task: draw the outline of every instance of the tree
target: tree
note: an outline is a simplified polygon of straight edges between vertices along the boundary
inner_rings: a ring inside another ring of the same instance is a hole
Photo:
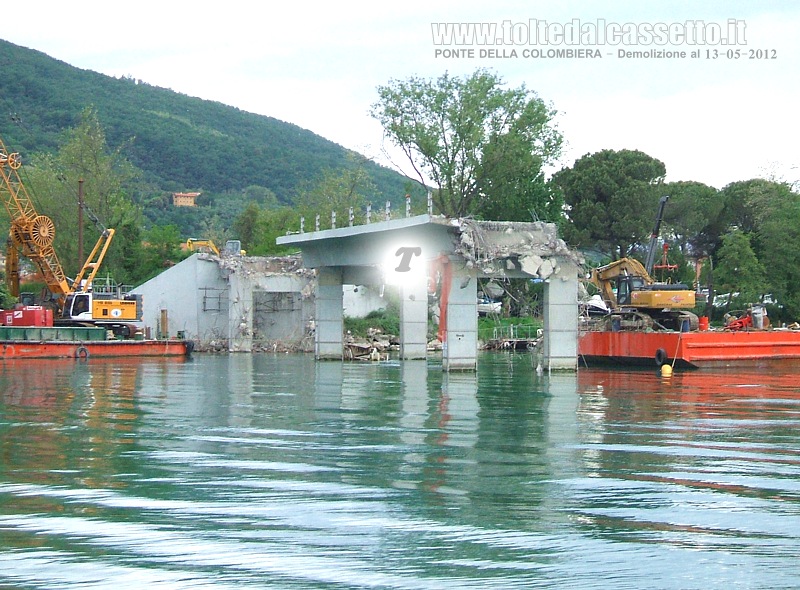
[[[5,272],[0,271],[0,309],[7,309],[12,306],[16,302],[16,298],[11,295],[8,291],[6,284],[6,279]]]
[[[658,205],[659,187],[666,173],[665,165],[660,161],[640,151],[628,150],[605,150],[592,154],[586,155],[576,161],[572,168],[564,168],[553,176],[552,182],[561,192],[568,209],[569,222],[565,226],[565,238],[571,243],[587,248],[598,248],[607,253],[611,259],[627,256],[652,230]]]
[[[83,258],[87,257],[100,235],[103,227],[115,228],[116,234],[103,264],[102,275],[110,274],[119,282],[129,283],[140,279],[141,228],[143,220],[140,208],[134,204],[130,196],[139,180],[135,168],[122,156],[121,149],[110,151],[95,110],[87,107],[83,112],[79,126],[66,131],[62,145],[56,155],[42,155],[34,159],[34,168],[26,171],[40,214],[51,216],[56,228],[55,248],[67,276],[75,276],[85,260],[79,260],[78,228],[79,184],[83,193]]]
[[[168,267],[173,265],[187,256],[181,252],[180,245],[182,241],[178,228],[172,224],[164,226],[154,226],[145,234],[146,244],[143,249],[143,267],[147,269],[150,275],[144,278],[151,278]]]
[[[754,230],[751,234],[753,249],[764,267],[768,269],[762,293],[771,293],[784,308],[785,317],[793,321],[800,317],[800,253],[796,245],[800,242],[800,197],[788,183],[765,181],[750,181],[747,199],[750,213],[754,221]]]
[[[759,301],[764,292],[766,272],[751,248],[750,239],[742,230],[734,229],[723,236],[714,271],[715,280],[722,291],[726,291],[730,294],[737,293],[739,298],[743,301],[750,302]]]
[[[276,240],[279,236],[298,231],[300,224],[300,213],[294,209],[287,207],[271,208],[263,208],[251,203],[247,208],[237,219],[234,224],[234,228],[248,254],[258,256],[284,254],[295,250],[290,248],[276,245]]]
[[[412,77],[405,80],[391,80],[387,85],[378,87],[379,99],[371,108],[371,115],[381,123],[387,138],[403,152],[411,166],[417,181],[426,186],[433,183],[435,207],[443,214],[454,218],[479,212],[482,199],[493,199],[496,204],[503,195],[491,193],[502,186],[527,185],[540,176],[542,166],[554,161],[560,153],[563,138],[552,121],[557,113],[523,85],[514,89],[506,89],[501,78],[482,68],[469,76],[460,78],[445,74],[434,80]],[[521,165],[519,170],[509,169]]]
[[[278,208],[281,204],[278,198],[273,191],[265,187],[255,185],[251,185],[242,190],[242,195],[246,200],[256,202],[267,208]]]
[[[233,226],[235,234],[240,241],[243,248],[249,251],[253,251],[258,235],[257,229],[259,224],[259,217],[262,210],[259,207],[255,202],[251,202],[235,221]]]
[[[661,193],[670,197],[664,216],[662,235],[665,239],[672,238],[685,256],[697,258],[709,255],[718,248],[722,236],[727,230],[723,213],[724,205],[724,198],[717,189],[699,182],[679,181],[664,184]]]
[[[307,183],[299,190],[296,202],[299,208],[307,217],[321,215],[322,219],[330,220],[331,212],[336,212],[338,226],[347,225],[350,206],[360,213],[367,203],[376,196],[377,190],[365,168],[366,159],[351,152],[348,157],[348,164],[344,167],[337,169],[325,169],[315,181]]]
[[[540,220],[555,222],[561,221],[563,200],[558,192],[553,191],[541,170],[541,159],[530,151],[526,142],[516,134],[507,134],[491,140],[484,150],[482,164],[487,171],[482,183],[483,193],[476,206],[476,215],[487,220],[525,221]],[[538,174],[531,173],[538,170]]]
[[[754,213],[754,206],[757,200],[765,201],[765,199],[758,199],[759,194],[766,194],[775,183],[761,179],[752,179],[745,181],[739,181],[728,184],[720,192],[723,202],[723,213],[721,220],[726,227],[726,232],[728,228],[736,227],[747,234],[752,234],[756,229],[757,222]]]

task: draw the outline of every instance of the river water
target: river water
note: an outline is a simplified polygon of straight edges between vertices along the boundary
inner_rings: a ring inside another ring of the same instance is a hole
[[[188,361],[17,361],[0,363],[0,588],[495,588],[768,589],[800,587],[800,380],[771,369],[730,372],[677,372],[665,382],[654,371],[582,370],[577,374],[537,375],[527,354],[482,354],[477,374],[442,374],[440,362],[316,363],[311,355],[196,355]]]

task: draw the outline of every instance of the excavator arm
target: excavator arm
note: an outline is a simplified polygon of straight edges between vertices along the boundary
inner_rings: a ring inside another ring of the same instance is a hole
[[[186,246],[189,251],[194,251],[199,248],[206,248],[210,250],[217,256],[220,256],[220,252],[218,248],[215,243],[211,240],[203,239],[199,239],[189,238],[186,242]]]
[[[646,259],[644,267],[647,273],[652,273],[655,261],[656,247],[660,231],[660,227],[663,219],[664,211],[667,202],[670,197],[668,196],[662,196],[659,201],[659,206],[653,231],[652,231]]]
[[[653,284],[653,280],[646,271],[643,265],[635,259],[631,258],[623,258],[592,270],[590,282],[599,289],[604,300],[612,309],[618,307],[617,295],[614,289],[617,282],[617,277],[624,276],[639,277],[643,285]]]
[[[624,258],[593,270],[590,280],[601,292],[603,298],[612,309],[628,306],[646,309],[689,309],[695,306],[695,293],[684,285],[678,284],[655,283],[640,262],[631,258]]]

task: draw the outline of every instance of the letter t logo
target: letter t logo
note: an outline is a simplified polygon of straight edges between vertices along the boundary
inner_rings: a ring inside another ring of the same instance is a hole
[[[422,252],[421,247],[399,247],[394,256],[402,256],[400,263],[395,269],[396,272],[410,272],[410,261],[412,256],[420,256]]]

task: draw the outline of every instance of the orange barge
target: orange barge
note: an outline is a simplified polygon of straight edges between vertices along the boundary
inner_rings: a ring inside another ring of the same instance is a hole
[[[162,340],[116,339],[107,339],[107,332],[104,328],[86,327],[0,327],[0,360],[21,359],[75,358],[85,360],[90,358],[133,357],[167,357],[188,356],[193,350],[194,344],[191,340],[171,339]]]
[[[719,330],[679,332],[669,331],[587,331],[579,333],[578,350],[580,365],[614,364],[621,365],[660,366],[664,364],[673,364],[677,367],[696,368],[712,366],[721,367],[756,363],[764,361],[800,359],[800,331],[776,329],[772,330],[743,330],[739,331]]]
[[[40,342],[24,341],[0,341],[0,356],[5,360],[24,358],[29,359],[74,358],[85,360],[91,358],[124,357],[151,357],[186,356],[191,353],[193,346],[191,341],[181,340],[110,340],[106,341],[44,341]]]

